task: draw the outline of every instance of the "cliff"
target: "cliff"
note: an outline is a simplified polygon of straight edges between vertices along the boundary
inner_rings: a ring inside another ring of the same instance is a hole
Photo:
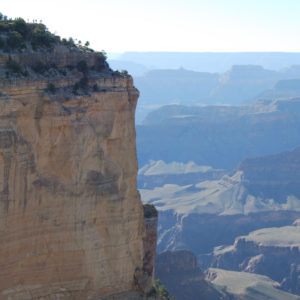
[[[134,114],[139,93],[133,85],[132,77],[110,70],[103,55],[86,48],[67,45],[57,41],[47,48],[43,45],[33,50],[25,39],[25,47],[6,53],[0,51],[0,226],[0,299],[81,299],[96,299],[118,293],[130,291],[143,293],[140,283],[142,276],[144,250],[142,241],[145,234],[142,206],[136,184],[137,165],[135,143]]]
[[[145,204],[143,207],[144,209],[144,217],[145,223],[146,235],[143,240],[144,250],[143,267],[143,271],[147,273],[153,280],[154,278],[154,270],[156,251],[157,233],[158,213],[154,205]]]

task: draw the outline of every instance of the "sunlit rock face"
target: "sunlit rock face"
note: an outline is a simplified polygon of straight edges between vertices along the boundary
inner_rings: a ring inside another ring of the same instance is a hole
[[[4,65],[0,66],[0,152],[0,299],[81,299],[96,299],[103,296],[130,290],[138,289],[135,273],[143,268],[143,243],[142,239],[145,234],[142,206],[136,185],[137,164],[135,142],[134,116],[138,93],[134,87],[131,76],[113,73],[105,63],[101,71],[87,71],[84,77],[88,77],[88,85],[81,93],[73,93],[72,88],[84,75],[80,72],[66,70],[64,76],[54,70],[52,75],[49,71],[47,76],[35,75],[30,71],[28,76],[5,76]],[[54,54],[43,53],[43,61],[58,59],[57,68],[64,68],[70,65],[75,66],[82,59],[86,60],[89,69],[97,60],[94,53],[73,53],[57,49]],[[36,58],[24,57],[15,55],[13,59],[24,64],[30,63]],[[48,83],[54,84],[56,89],[55,93],[47,92]]]

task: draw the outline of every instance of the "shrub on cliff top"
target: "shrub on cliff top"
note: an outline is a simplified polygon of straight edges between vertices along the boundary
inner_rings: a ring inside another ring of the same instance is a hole
[[[31,34],[31,44],[34,50],[40,47],[43,48],[51,48],[56,42],[55,36],[48,31],[45,25],[41,24],[36,24],[36,25]]]
[[[18,18],[13,21],[12,26],[14,29],[14,30],[18,32],[24,37],[26,36],[29,30],[29,29],[26,22],[22,18]]]
[[[23,47],[24,45],[24,41],[22,36],[19,32],[15,31],[13,31],[9,33],[7,40],[7,45],[12,49],[19,49]]]
[[[125,77],[129,75],[127,70],[121,70],[121,75]]]

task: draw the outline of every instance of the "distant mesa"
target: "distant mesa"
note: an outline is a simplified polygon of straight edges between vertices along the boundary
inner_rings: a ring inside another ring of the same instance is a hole
[[[277,287],[295,294],[300,294],[299,283],[300,272],[298,266],[300,262],[300,240],[299,242],[300,229],[297,225],[300,220],[296,220],[293,225],[281,227],[263,228],[249,233],[249,235],[237,237],[233,245],[223,248],[216,248],[214,251],[211,265],[215,267],[265,275],[278,282]]]

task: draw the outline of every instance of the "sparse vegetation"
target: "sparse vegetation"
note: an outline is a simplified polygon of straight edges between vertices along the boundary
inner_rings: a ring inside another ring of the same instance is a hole
[[[26,37],[29,31],[29,28],[27,24],[24,19],[20,18],[16,18],[12,24],[12,28],[13,27],[15,31],[22,35],[22,37]]]
[[[99,88],[97,84],[94,84],[93,87],[93,92],[98,92],[99,90]]]
[[[65,38],[62,39],[61,42],[63,45],[71,47],[75,47],[76,46],[73,38],[70,37],[68,40]]]
[[[6,41],[7,45],[10,49],[19,49],[23,47],[25,47],[22,35],[18,32],[17,31],[13,31],[9,33]]]
[[[64,38],[62,39],[58,36],[51,33],[44,24],[35,22],[27,23],[23,18],[17,18],[13,20],[9,19],[0,12],[0,31],[2,42],[0,45],[0,49],[4,49],[8,52],[18,50],[22,50],[30,45],[34,50],[40,49],[44,49],[51,50],[55,44],[61,43],[63,45],[70,47],[77,47],[73,38],[66,39]],[[89,45],[89,41],[85,43],[86,49]],[[83,48],[81,42],[77,44]]]
[[[44,24],[39,23],[35,20],[31,22],[26,22],[23,18],[9,19],[0,12],[0,52],[10,53],[13,58],[15,53],[24,52],[32,53],[32,51],[46,52],[50,52],[54,49],[55,45],[62,45],[68,47],[70,51],[79,52],[94,52],[87,47],[91,44],[88,41],[84,44],[80,41],[75,40],[71,37],[67,39],[63,38],[51,33]],[[88,83],[88,70],[100,72],[104,70],[108,70],[106,62],[107,57],[105,51],[94,53],[95,57],[93,58],[95,62],[93,66],[89,66],[90,60],[80,60],[77,64],[58,67],[43,60],[39,61],[39,55],[29,66],[19,62],[16,58],[12,59],[10,58],[5,65],[5,73],[7,78],[18,75],[26,76],[30,74],[38,74],[45,77],[66,75],[76,69],[83,74],[83,78],[76,83],[73,88],[74,94],[86,92],[89,88]],[[99,91],[98,85],[90,86],[90,91]],[[46,61],[51,61],[51,58]]]
[[[77,66],[77,70],[83,73],[86,73],[88,70],[88,66],[85,60],[82,60],[78,62]]]
[[[88,78],[86,77],[84,77],[79,80],[79,81],[75,83],[72,90],[73,94],[78,95],[80,90],[85,93],[87,92],[88,88]]]
[[[121,70],[121,72],[120,72],[122,76],[126,77],[127,76],[129,75],[127,70]]]
[[[46,92],[52,93],[50,94],[55,94],[56,92],[56,88],[54,84],[52,83],[50,83],[47,85]]]
[[[13,60],[11,59],[10,59],[6,62],[5,66],[8,71],[8,73],[21,74],[22,74],[22,69],[20,65],[21,64],[19,64]]]
[[[159,279],[158,279],[154,281],[154,288],[156,289],[157,293],[164,297],[168,298],[169,297],[169,293],[168,292],[165,288],[164,286]]]
[[[50,66],[48,66],[40,61],[37,62],[37,63],[32,66],[33,71],[35,71],[37,73],[42,74],[46,72],[48,69],[49,71]]]
[[[30,39],[33,49],[44,48],[52,48],[54,44],[60,40],[60,38],[50,33],[47,29],[45,25],[41,24],[35,24],[34,28],[31,33],[31,39]]]
[[[78,82],[76,82],[73,87],[72,92],[74,95],[78,95],[78,92],[80,87]]]
[[[129,74],[127,70],[123,70],[121,71],[117,70],[113,72],[114,74],[118,76],[127,77]]]

